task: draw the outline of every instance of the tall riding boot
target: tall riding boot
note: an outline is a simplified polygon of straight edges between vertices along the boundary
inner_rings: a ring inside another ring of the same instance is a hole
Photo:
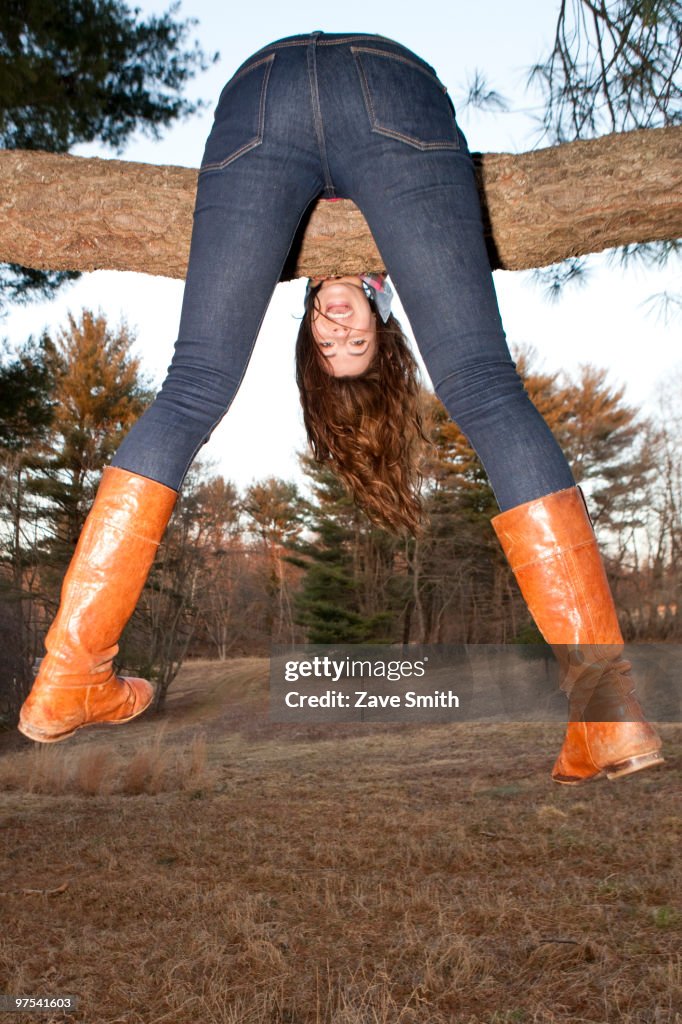
[[[628,662],[622,659],[623,640],[610,590],[582,493],[578,487],[571,487],[521,505],[494,516],[492,523],[530,612],[546,641],[554,647],[563,675],[561,687],[568,693],[570,717],[563,746],[551,776],[559,783],[576,784],[605,773],[609,780],[663,762],[658,734],[646,720],[636,696]]]
[[[93,506],[87,518],[62,587],[60,608],[45,640],[46,653],[32,689],[22,707],[18,729],[28,737],[41,742],[53,742],[67,738],[79,728],[92,723],[123,723],[145,711],[153,698],[153,687],[145,680],[115,676],[113,666],[120,636],[136,605],[177,498],[177,492],[161,484],[121,469],[109,467],[105,469]]]

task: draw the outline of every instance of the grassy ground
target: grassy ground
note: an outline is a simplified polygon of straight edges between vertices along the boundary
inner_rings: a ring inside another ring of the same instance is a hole
[[[663,726],[665,766],[611,783],[600,780],[579,788],[559,787],[548,776],[564,731],[559,725],[271,726],[265,714],[267,662],[247,659],[226,664],[196,663],[184,667],[162,720],[147,716],[125,726],[85,729],[67,742],[44,747],[7,734],[0,747],[0,805],[3,817],[0,958],[1,990],[20,995],[76,995],[81,1003],[71,1021],[159,1024],[340,1024],[673,1024],[682,1020],[680,871],[682,729]],[[64,1019],[57,1015],[14,1012],[8,1024]]]

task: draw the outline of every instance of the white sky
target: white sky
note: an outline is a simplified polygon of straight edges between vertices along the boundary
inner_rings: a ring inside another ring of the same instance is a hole
[[[541,113],[539,97],[524,90],[527,68],[550,48],[559,3],[548,0],[490,0],[477,6],[460,2],[415,3],[411,0],[324,10],[306,0],[263,0],[247,5],[205,0],[184,1],[180,14],[200,19],[194,33],[207,53],[220,49],[221,61],[192,83],[187,93],[210,101],[204,113],[171,129],[159,143],[139,136],[124,150],[124,159],[163,164],[198,166],[221,86],[248,55],[274,39],[302,32],[374,32],[389,36],[413,49],[434,66],[457,106],[476,67],[484,71],[490,85],[507,97],[514,113],[494,114],[463,110],[457,114],[472,151],[523,151],[539,144],[534,117]],[[582,361],[609,368],[612,385],[626,384],[626,399],[653,412],[660,385],[681,367],[680,318],[665,324],[644,306],[651,294],[680,289],[680,261],[658,271],[608,266],[605,256],[591,257],[591,275],[585,287],[568,289],[558,304],[549,304],[525,273],[495,272],[495,281],[509,344],[533,344],[545,369],[574,371]],[[301,479],[294,453],[306,445],[293,375],[294,342],[303,299],[303,281],[278,286],[242,387],[229,412],[200,456],[241,487],[269,475]],[[68,310],[77,315],[83,307],[103,311],[112,325],[124,317],[137,333],[137,350],[149,375],[159,385],[170,359],[178,325],[183,283],[145,275],[101,271],[86,275],[51,302],[13,309],[0,325],[0,334],[17,343],[45,328],[55,330],[65,322]],[[152,0],[136,0],[144,16],[164,11],[168,5]],[[114,154],[97,146],[81,146],[74,153],[110,157]],[[396,314],[409,327],[397,303]]]

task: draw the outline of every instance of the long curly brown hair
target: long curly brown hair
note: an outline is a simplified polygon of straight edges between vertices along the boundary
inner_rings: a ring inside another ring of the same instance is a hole
[[[423,426],[417,365],[398,320],[391,314],[385,324],[377,314],[377,351],[366,371],[353,377],[336,377],[329,373],[312,331],[312,315],[315,307],[317,288],[309,294],[296,343],[296,376],[307,434],[316,461],[331,465],[359,505],[372,521],[397,534],[407,531],[415,535],[421,531],[423,512],[420,491],[422,479],[419,470],[420,454],[427,439]],[[377,311],[374,302],[370,299],[372,311]]]

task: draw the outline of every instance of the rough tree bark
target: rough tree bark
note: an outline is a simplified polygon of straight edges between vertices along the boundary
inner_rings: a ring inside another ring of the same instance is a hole
[[[475,157],[493,267],[520,269],[542,266],[574,256],[615,246],[682,236],[682,127],[633,131],[516,155],[491,153]],[[126,270],[182,278],[186,272],[197,172],[192,169],[22,151],[1,151],[0,156],[0,262],[12,262],[39,269]],[[302,229],[282,278],[325,276],[383,269],[382,261],[362,215],[351,201],[317,204]]]

